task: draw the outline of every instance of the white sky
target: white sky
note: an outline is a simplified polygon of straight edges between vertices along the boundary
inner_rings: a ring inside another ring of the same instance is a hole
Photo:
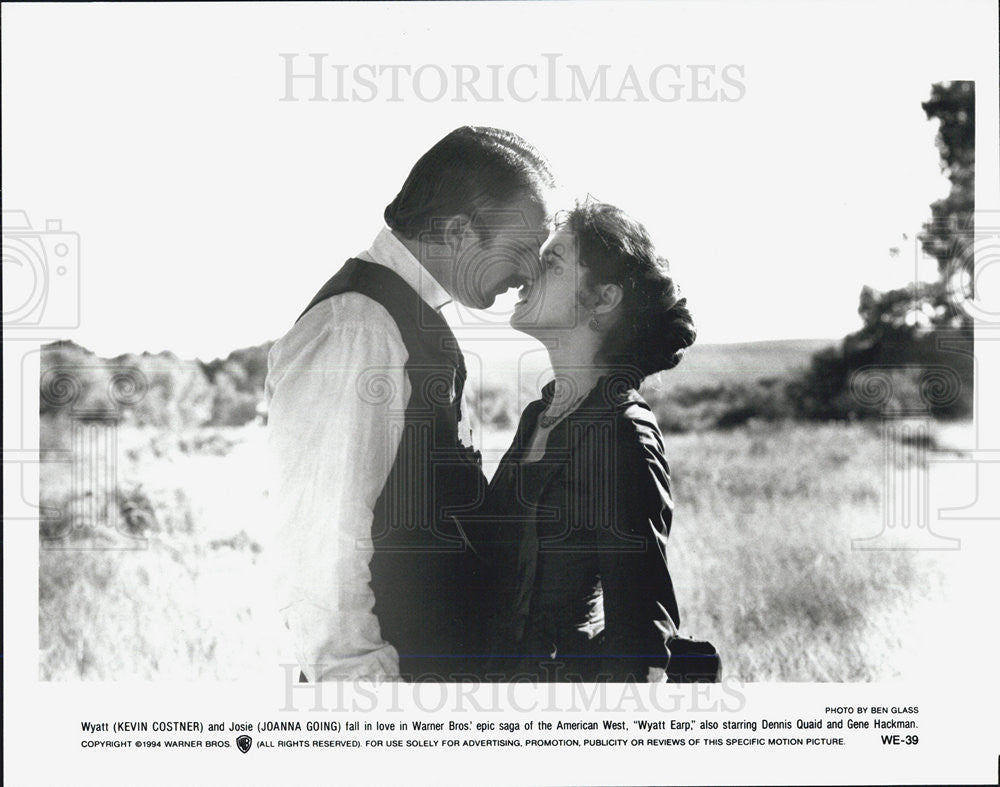
[[[702,3],[350,5],[5,5],[3,9],[3,208],[26,210],[36,228],[52,217],[80,235],[81,328],[60,333],[106,355],[150,349],[206,358],[281,335],[341,261],[367,246],[381,225],[381,214],[418,156],[446,132],[463,123],[498,125],[520,132],[549,156],[562,181],[626,208],[650,227],[687,294],[704,342],[838,336],[857,328],[856,302],[861,285],[900,286],[913,278],[916,234],[933,200],[948,192],[933,142],[936,127],[920,109],[932,82],[996,74],[994,30],[980,22],[989,3],[895,3]],[[556,53],[590,73],[598,63],[611,64],[613,85],[630,63],[642,74],[661,64],[742,64],[746,96],[733,103],[599,103],[388,101],[384,90],[374,102],[284,102],[284,53],[326,52],[328,64],[486,65],[544,64],[542,53]]]

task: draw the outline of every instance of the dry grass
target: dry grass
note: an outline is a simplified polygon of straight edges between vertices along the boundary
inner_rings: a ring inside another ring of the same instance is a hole
[[[727,673],[750,681],[863,681],[901,678],[922,667],[920,653],[930,620],[942,601],[943,581],[937,553],[921,551],[865,551],[852,549],[852,539],[875,535],[881,528],[882,439],[875,431],[856,425],[785,425],[672,437],[668,440],[677,506],[671,542],[671,567],[679,593],[684,627],[717,643],[725,657]]]
[[[40,638],[40,675],[41,679],[198,678],[238,678],[277,661],[276,625],[270,606],[262,561],[262,528],[266,528],[264,483],[261,470],[262,430],[258,427],[196,430],[182,435],[154,429],[120,429],[118,484],[110,498],[117,506],[117,529],[80,519],[71,504],[74,497],[66,465],[50,465],[43,476],[43,501],[60,510],[52,532],[62,537],[42,541],[39,566]]]
[[[671,542],[671,564],[687,632],[716,642],[723,654],[728,674],[755,681],[861,681],[910,677],[921,663],[922,624],[940,603],[942,578],[931,552],[854,552],[850,538],[876,534],[880,520],[881,438],[865,427],[774,424],[732,431],[668,436],[677,507]],[[52,680],[140,678],[239,678],[276,662],[278,656],[263,564],[267,526],[262,472],[262,429],[252,426],[177,434],[162,430],[121,428],[119,440],[120,469],[106,504],[122,514],[120,533],[74,520],[67,464],[49,465],[43,475],[43,502],[62,511],[51,526],[64,537],[43,543],[40,555],[40,676]],[[487,443],[502,446],[507,436],[490,434]]]

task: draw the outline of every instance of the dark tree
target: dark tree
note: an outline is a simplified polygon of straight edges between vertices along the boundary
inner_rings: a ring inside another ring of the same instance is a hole
[[[951,184],[950,194],[931,205],[932,217],[925,225],[921,239],[925,252],[937,259],[943,277],[972,272],[971,243],[974,231],[975,109],[974,83],[970,81],[956,81],[932,85],[932,97],[921,105],[929,119],[938,119],[940,124],[937,139],[942,169],[947,175]]]
[[[973,384],[972,321],[959,306],[971,293],[974,221],[975,107],[974,82],[957,81],[932,85],[931,98],[921,105],[929,118],[940,120],[937,143],[943,170],[951,182],[950,194],[930,205],[932,217],[925,223],[920,240],[924,251],[938,260],[939,280],[884,292],[863,287],[857,308],[863,324],[860,330],[846,337],[840,346],[815,354],[806,375],[789,385],[787,392],[801,416],[816,418],[842,418],[881,415],[887,412],[925,409],[940,416],[963,416],[971,413]],[[878,374],[888,381],[897,402],[870,401],[856,393],[864,388],[864,376]],[[946,396],[941,396],[933,381],[948,377]]]

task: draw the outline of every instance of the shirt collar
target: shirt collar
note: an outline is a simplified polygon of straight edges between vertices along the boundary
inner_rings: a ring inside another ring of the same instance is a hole
[[[385,226],[378,234],[365,254],[373,261],[395,271],[429,306],[438,311],[446,304],[452,300],[451,296],[394,234]]]
[[[597,407],[618,406],[640,400],[641,396],[633,385],[631,380],[624,375],[608,372],[600,377],[594,386],[588,393],[581,404],[571,412],[570,416],[579,411],[584,411]],[[552,401],[555,390],[555,380],[551,380],[541,389],[541,398],[535,402],[545,407]]]

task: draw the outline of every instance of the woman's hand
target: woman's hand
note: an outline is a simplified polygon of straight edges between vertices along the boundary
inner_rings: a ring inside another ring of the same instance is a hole
[[[647,673],[646,681],[652,683],[667,683],[667,673],[665,668],[649,667]]]

